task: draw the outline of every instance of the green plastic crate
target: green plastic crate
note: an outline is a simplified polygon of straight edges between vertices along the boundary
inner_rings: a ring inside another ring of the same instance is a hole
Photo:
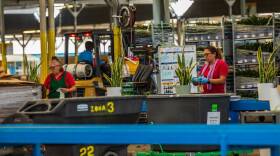
[[[228,151],[227,154],[229,156],[233,156],[233,154],[252,154],[253,152],[253,150],[235,150],[233,151]],[[220,152],[198,152],[194,155],[197,156],[219,156],[221,155]]]
[[[158,152],[140,152],[135,156],[186,156],[186,153],[172,153]]]
[[[138,156],[187,156],[187,152],[183,153],[182,152],[178,153],[172,153],[160,152],[156,152],[150,151],[152,152],[139,152],[135,155]],[[228,151],[228,156],[233,156],[233,154],[252,154],[253,152],[253,150],[237,150],[233,151]],[[198,152],[193,156],[220,156],[220,152]]]

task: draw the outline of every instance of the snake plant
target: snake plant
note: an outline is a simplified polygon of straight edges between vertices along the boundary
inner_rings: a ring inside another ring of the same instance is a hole
[[[119,59],[115,59],[115,60],[110,66],[111,72],[111,76],[109,76],[105,74],[103,74],[103,75],[107,81],[108,81],[112,88],[113,87],[120,87],[122,86],[123,76],[122,78],[123,70],[124,58],[122,57],[117,58]]]
[[[183,53],[182,56],[178,55],[177,57],[178,67],[175,71],[176,74],[179,79],[180,85],[189,85],[191,83],[192,77],[192,72],[194,69],[196,65],[196,63],[193,63],[193,58],[192,58],[187,66],[186,67],[185,57]]]
[[[24,59],[23,63],[25,67],[23,68],[25,69],[24,72],[25,70],[24,75],[28,76],[27,77],[27,80],[34,82],[39,83],[39,79],[38,75],[41,64],[38,64],[32,65],[32,63],[28,62],[27,57],[26,53],[25,55],[24,53],[23,58],[24,56],[23,61]]]
[[[258,62],[259,78],[259,83],[273,83],[277,75],[277,69],[275,59],[276,55],[278,51],[278,48],[274,49],[272,53],[271,52],[268,59],[265,59],[263,56],[261,47],[258,48],[257,57]]]

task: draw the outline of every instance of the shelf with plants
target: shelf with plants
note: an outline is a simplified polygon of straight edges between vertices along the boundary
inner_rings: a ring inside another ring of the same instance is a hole
[[[239,67],[236,71],[236,76],[239,77],[247,77],[254,78],[258,78],[259,75],[257,70],[249,70],[251,69],[247,70],[244,70],[240,68]]]
[[[239,43],[239,46],[237,43],[237,48],[240,52],[244,51],[245,52],[250,52],[256,55],[258,48],[261,47],[263,51],[263,52],[267,52],[268,53],[273,51],[273,42],[271,41],[269,42],[257,42],[251,43],[246,42],[242,44],[243,43]]]
[[[239,19],[237,19],[237,21],[235,25],[235,34],[234,36],[235,40],[249,40],[268,39],[273,38],[273,18],[271,15],[265,16],[255,16],[255,15],[247,18]]]
[[[174,28],[168,23],[162,23],[157,25],[153,24],[151,25],[152,31],[152,35],[153,43],[155,46],[160,45],[174,45]]]
[[[257,90],[253,89],[252,90],[248,89],[243,90],[241,89],[237,89],[237,95],[241,96],[243,98],[249,98],[256,99],[258,96]]]
[[[234,43],[236,59],[235,66],[236,64],[236,79],[240,81],[237,87],[237,93],[244,92],[250,90],[252,93],[257,91],[256,87],[258,82],[256,79],[259,77],[258,67],[259,69],[259,62],[257,56],[258,49],[261,48],[263,52],[262,55],[264,59],[267,59],[272,52],[274,47],[273,43],[274,39],[275,31],[273,15],[267,16],[254,16],[239,20],[239,19],[235,20],[237,21],[234,26]],[[249,85],[253,84],[254,86],[253,88],[243,87],[245,86],[241,84]],[[243,80],[242,77],[246,77]]]
[[[206,25],[202,26],[196,26],[194,27],[186,26],[185,31],[186,29],[185,35],[186,33],[186,42],[214,42],[221,41],[223,38],[223,34],[222,27],[220,26],[209,26]]]
[[[240,91],[257,91],[257,88],[238,88],[235,90]]]
[[[250,18],[244,18],[238,21],[237,24],[246,25],[256,25],[254,26],[262,25],[260,26],[265,25],[273,25],[273,21],[272,16],[268,15],[269,16],[260,16],[253,15],[253,16],[248,17]]]

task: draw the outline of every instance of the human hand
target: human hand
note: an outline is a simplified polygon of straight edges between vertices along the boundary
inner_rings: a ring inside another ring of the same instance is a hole
[[[65,88],[60,88],[60,91],[64,93],[70,92],[69,91],[69,89]]]
[[[200,76],[198,79],[198,83],[203,84],[207,84],[209,81],[209,79],[203,76]]]
[[[193,77],[192,79],[192,83],[197,84],[198,82],[198,77]]]

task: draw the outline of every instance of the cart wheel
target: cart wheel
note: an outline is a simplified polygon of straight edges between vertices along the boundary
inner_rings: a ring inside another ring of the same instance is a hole
[[[120,156],[116,153],[111,151],[107,152],[106,152],[104,156]]]

